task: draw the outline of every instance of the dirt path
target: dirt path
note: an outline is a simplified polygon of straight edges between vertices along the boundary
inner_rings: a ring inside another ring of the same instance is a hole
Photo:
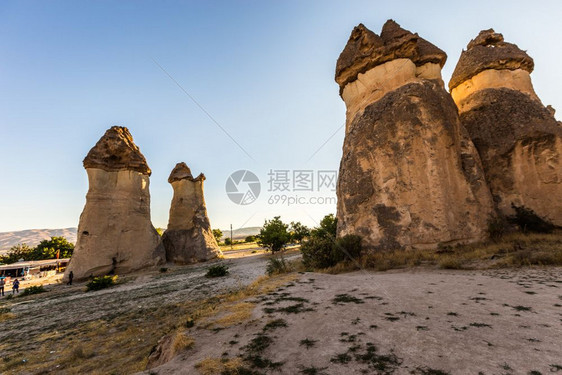
[[[0,301],[0,308],[7,308],[15,317],[1,322],[0,339],[0,358],[4,359],[0,364],[0,373],[2,373],[2,365],[9,362],[8,369],[13,368],[14,373],[34,373],[47,367],[33,361],[53,361],[51,369],[61,366],[72,367],[71,363],[60,364],[73,358],[63,358],[64,344],[73,339],[91,342],[97,346],[94,329],[99,329],[101,343],[108,346],[112,336],[111,332],[135,325],[142,328],[142,333],[161,322],[156,321],[159,309],[165,312],[167,306],[178,311],[178,320],[183,310],[177,309],[178,305],[203,299],[246,285],[264,274],[268,257],[257,254],[247,254],[243,257],[221,260],[230,267],[230,276],[210,279],[204,276],[208,267],[218,261],[192,266],[170,266],[167,272],[161,274],[158,270],[128,275],[121,278],[122,283],[114,287],[94,292],[85,292],[85,283],[70,286],[58,285],[47,286],[48,292],[28,297]],[[164,333],[154,327],[153,336],[142,335],[138,340],[148,342],[143,346],[138,346],[147,356],[150,349]],[[102,352],[94,347],[93,353]],[[130,320],[123,324],[125,318]]]
[[[155,374],[198,374],[214,367],[218,368],[238,357],[246,358],[245,367],[257,374],[452,374],[533,374],[562,373],[562,268],[494,271],[425,271],[421,270],[379,273],[361,272],[339,275],[305,273],[297,282],[253,301],[257,303],[250,321],[219,331],[212,331],[196,326],[187,331],[195,340],[194,347],[177,356],[169,362],[146,373]],[[197,368],[197,363],[209,365]]]

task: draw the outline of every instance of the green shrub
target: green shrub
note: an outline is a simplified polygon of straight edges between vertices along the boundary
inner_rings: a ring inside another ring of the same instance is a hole
[[[166,273],[168,270],[168,268],[166,267],[161,267],[159,270],[160,273]]]
[[[22,297],[30,295],[42,293],[46,292],[46,291],[42,285],[38,285],[40,286],[30,286],[26,288],[25,289],[20,295]]]
[[[228,266],[221,264],[220,264],[209,267],[205,276],[208,277],[221,277],[225,276],[229,274]]]
[[[337,263],[344,261],[349,261],[357,259],[361,256],[362,248],[361,241],[361,237],[357,235],[347,235],[336,240],[336,245],[334,249],[334,258]]]
[[[106,276],[95,277],[86,284],[86,291],[95,291],[107,288],[112,286],[115,285],[116,281],[117,281],[118,277],[117,275],[113,276],[106,275]]]
[[[276,274],[281,274],[286,273],[290,271],[290,268],[288,264],[283,257],[277,258],[278,257],[274,257],[270,258],[266,267],[266,273],[270,276]]]
[[[491,239],[496,240],[502,238],[506,230],[506,222],[503,218],[499,217],[495,217],[488,220],[488,233]]]
[[[303,263],[307,269],[320,269],[332,267],[341,262],[356,259],[361,255],[362,248],[361,243],[361,238],[356,235],[347,235],[338,239],[334,243],[329,237],[313,236],[301,246],[301,250],[303,257]]]
[[[313,237],[301,245],[301,250],[303,263],[306,268],[310,270],[330,267],[334,265],[332,254],[333,243],[331,239],[322,237]]]

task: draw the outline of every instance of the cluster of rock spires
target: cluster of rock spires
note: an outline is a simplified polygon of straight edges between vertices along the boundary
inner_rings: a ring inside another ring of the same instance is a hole
[[[89,186],[85,206],[80,218],[77,241],[73,256],[65,273],[65,279],[72,270],[75,279],[83,279],[88,277],[117,273],[121,274],[171,261],[184,263],[207,260],[217,256],[220,252],[215,239],[212,235],[203,197],[203,174],[194,180],[185,163],[178,164],[172,173],[169,180],[174,188],[174,199],[171,206],[170,224],[162,240],[152,224],[150,214],[149,178],[151,171],[144,157],[134,142],[129,130],[124,127],[112,126],[90,151],[82,162],[88,174]]]
[[[533,60],[516,46],[503,41],[503,37],[492,30],[482,31],[462,55],[449,84],[451,95],[446,91],[441,76],[441,70],[446,60],[446,54],[436,46],[390,20],[385,23],[379,36],[361,24],[354,28],[347,44],[337,62],[335,79],[340,87],[340,94],[346,105],[346,130],[337,191],[338,235],[359,234],[365,247],[372,250],[395,248],[432,248],[442,244],[468,243],[487,239],[490,220],[500,218],[511,219],[521,213],[552,226],[562,226],[562,127],[554,118],[553,113],[542,105],[533,90],[529,74],[533,68]]]
[[[437,47],[389,19],[378,36],[361,24],[355,27],[337,62],[335,78],[346,106],[346,132],[337,190],[338,235],[359,234],[366,249],[431,248],[441,244],[469,243],[487,239],[490,219],[517,220],[519,225],[534,225],[543,228],[562,227],[562,124],[554,119],[554,109],[543,105],[534,91],[530,76],[534,66],[532,58],[491,29],[482,31],[463,51],[449,83],[450,94],[445,90],[441,72],[448,56]],[[211,259],[220,254],[207,214],[203,192],[204,174],[194,178],[185,163],[177,163],[168,180],[174,191],[168,227],[161,239],[151,223],[149,184],[150,168],[127,128],[114,126],[108,130],[83,160],[89,179],[89,189],[79,225],[77,245],[65,276],[72,270],[76,279],[112,273],[123,273],[166,262],[189,263]]]

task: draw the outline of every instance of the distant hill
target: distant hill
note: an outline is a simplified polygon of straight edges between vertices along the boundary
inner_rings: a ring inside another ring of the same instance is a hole
[[[56,229],[33,229],[10,232],[0,232],[0,253],[3,253],[8,250],[13,246],[18,244],[25,243],[31,247],[33,247],[40,243],[42,240],[49,239],[56,236],[63,236],[70,242],[75,243],[77,236],[77,227],[72,228]]]
[[[245,228],[233,229],[233,240],[237,240],[244,239],[248,236],[254,236],[258,234],[259,234],[261,227],[243,227]],[[223,241],[226,238],[230,238],[230,229],[221,229],[223,233],[223,238],[222,236]]]
[[[56,229],[33,229],[10,232],[0,232],[0,254],[5,252],[15,245],[25,243],[31,247],[35,246],[43,240],[56,236],[63,236],[70,242],[75,243],[77,236],[77,227],[72,228]],[[246,227],[233,230],[233,239],[237,240],[244,239],[248,236],[259,234],[261,227]],[[230,236],[230,229],[223,230],[223,239]]]

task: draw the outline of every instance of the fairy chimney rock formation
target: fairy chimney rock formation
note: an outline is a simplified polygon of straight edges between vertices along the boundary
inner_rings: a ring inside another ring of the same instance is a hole
[[[204,197],[203,184],[205,177],[202,173],[197,177],[193,177],[189,168],[185,163],[178,163],[172,171],[167,181],[172,185],[174,192],[170,210],[168,227],[162,238],[166,253],[166,260],[184,264],[205,261],[217,257],[221,252],[213,235],[207,213]]]
[[[446,53],[417,35],[403,29],[390,19],[384,26],[380,37],[361,24],[354,29],[345,48],[338,59],[335,78],[347,108],[346,132],[337,190],[338,202],[338,235],[357,234],[363,238],[364,247],[371,250],[395,248],[432,248],[441,243],[446,244],[479,241],[487,237],[487,223],[493,211],[491,197],[484,178],[479,157],[466,132],[460,124],[455,104],[442,85],[441,69],[446,60]]]
[[[353,120],[353,115],[359,113],[367,106],[383,97],[387,93],[396,89],[409,82],[420,82],[424,80],[431,80],[442,86],[441,70],[447,59],[445,52],[417,35],[403,29],[393,20],[389,20],[384,24],[380,37],[361,24],[355,27],[346,46],[338,58],[336,69],[336,81],[340,87],[340,94],[347,106],[347,125]]]
[[[80,218],[77,241],[73,256],[65,273],[65,279],[72,270],[76,280],[112,273],[120,274],[159,264],[165,261],[165,253],[158,234],[151,223],[150,210],[149,178],[151,171],[138,147],[134,143],[129,131],[126,127],[112,126],[90,151],[82,163],[88,172],[89,188],[86,198],[86,203]]]
[[[467,50],[462,52],[449,84],[452,96],[458,106],[461,121],[469,133],[480,155],[488,183],[498,210],[504,217],[516,219],[520,225],[526,225],[525,220],[529,221],[529,225],[540,223],[541,227],[562,226],[562,126],[554,117],[554,108],[544,107],[534,91],[530,75],[534,67],[533,59],[514,44],[505,42],[502,35],[490,29],[479,32],[478,36],[468,44]]]

